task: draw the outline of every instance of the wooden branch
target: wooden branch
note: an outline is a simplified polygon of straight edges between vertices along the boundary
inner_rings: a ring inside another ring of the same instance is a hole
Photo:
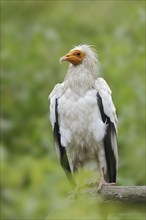
[[[81,189],[80,193],[82,194],[86,194],[90,196],[95,196],[93,197],[100,195],[101,199],[104,201],[116,201],[134,203],[146,203],[146,186],[103,186],[102,190],[99,193],[98,190],[98,186],[96,185],[92,185],[92,186]]]
[[[103,215],[107,215],[110,213],[115,212],[115,209],[109,208],[110,204],[112,206],[114,201],[116,207],[120,205],[120,208],[125,207],[125,209],[121,209],[121,212],[125,212],[130,210],[134,211],[137,210],[138,212],[145,213],[146,195],[146,186],[103,186],[102,190],[99,193],[98,189],[98,185],[96,184],[92,184],[82,187],[78,187],[76,188],[70,193],[68,195],[62,202],[60,206],[55,208],[56,209],[52,210],[45,220],[49,220],[54,218],[55,215],[56,217],[56,213],[62,213],[62,210],[66,210],[66,209],[74,204],[76,204],[76,201],[81,198],[85,196],[85,200],[88,197],[93,197],[97,198],[98,204],[103,206],[103,202],[104,202],[104,206],[105,212]],[[118,207],[118,214],[120,209]]]

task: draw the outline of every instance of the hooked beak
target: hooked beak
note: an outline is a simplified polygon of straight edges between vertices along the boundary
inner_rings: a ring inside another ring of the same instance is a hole
[[[78,50],[71,50],[73,51],[69,51],[69,53],[68,53],[64,56],[60,58],[60,63],[64,62],[62,61],[67,61],[74,65],[75,66],[81,63],[83,59],[85,56],[85,55],[82,51]]]
[[[64,61],[70,61],[68,62],[72,61],[72,59],[74,56],[72,52],[70,52],[68,53],[62,57],[60,59],[60,64]]]
[[[60,64],[64,61],[66,61],[66,56],[64,56],[60,58]]]

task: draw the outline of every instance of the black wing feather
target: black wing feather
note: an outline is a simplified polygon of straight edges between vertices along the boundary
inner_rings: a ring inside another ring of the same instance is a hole
[[[58,113],[58,100],[56,97],[55,104],[55,113],[56,121],[54,125],[54,129],[53,133],[55,142],[57,142],[58,148],[60,149],[58,149],[60,153],[60,163],[66,174],[66,175],[71,183],[74,184],[74,181],[71,174],[71,171],[69,163],[67,156],[66,150],[64,146],[61,145],[61,138],[59,126]]]
[[[104,147],[106,160],[107,166],[107,177],[106,177],[108,182],[110,183],[112,182],[116,182],[116,160],[112,147],[111,137],[113,133],[114,134],[116,135],[116,132],[114,124],[112,123],[110,119],[104,112],[104,110],[101,96],[97,92],[97,98],[98,104],[100,111],[102,119],[103,122],[107,124],[107,128],[105,137],[104,138]]]

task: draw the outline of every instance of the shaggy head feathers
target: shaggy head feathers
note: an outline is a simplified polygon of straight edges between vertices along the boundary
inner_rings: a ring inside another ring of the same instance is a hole
[[[70,63],[66,78],[65,79],[71,78],[76,75],[76,76],[83,75],[83,79],[84,77],[88,80],[91,80],[88,78],[93,77],[94,79],[97,78],[99,70],[99,63],[97,54],[95,49],[91,46],[84,44],[85,45],[80,45],[76,46],[71,50],[69,51],[78,50],[79,50],[85,53],[85,56],[83,60],[80,64],[75,66],[71,64]]]
[[[83,45],[79,45],[74,47],[71,51],[75,50],[79,50],[85,53],[85,57],[83,61],[84,62],[88,62],[88,64],[94,64],[98,65],[98,57],[96,51],[93,47],[94,46],[90,46],[85,44]]]

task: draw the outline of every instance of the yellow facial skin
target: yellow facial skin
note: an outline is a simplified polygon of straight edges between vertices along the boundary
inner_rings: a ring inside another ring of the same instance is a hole
[[[71,63],[75,66],[81,63],[85,56],[84,52],[83,52],[79,50],[75,50],[71,51],[65,55],[65,56],[61,58],[61,61],[67,61]]]

